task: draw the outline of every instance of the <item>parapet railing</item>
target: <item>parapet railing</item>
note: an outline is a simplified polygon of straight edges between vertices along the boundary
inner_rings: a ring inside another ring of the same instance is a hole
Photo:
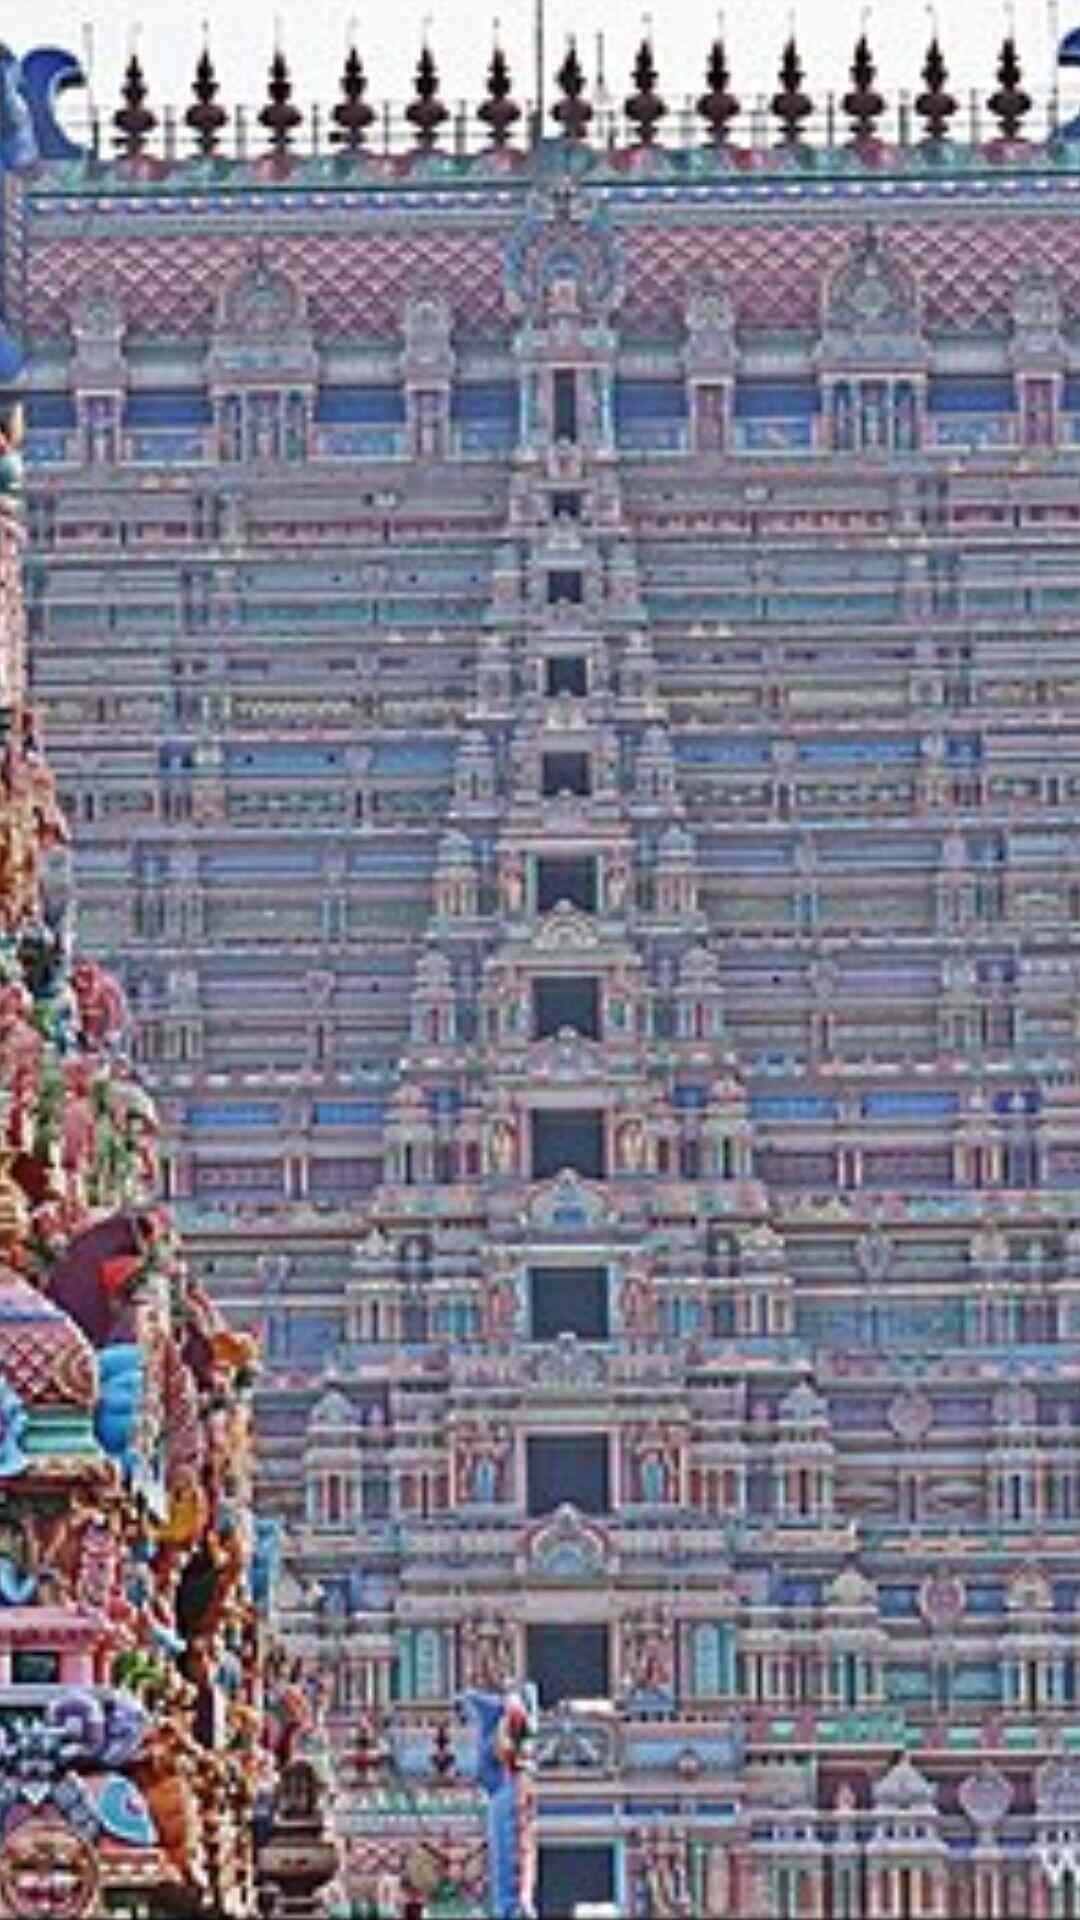
[[[969,151],[1007,145],[1017,155],[1058,143],[1080,143],[1080,101],[1063,100],[1058,91],[1035,98],[1016,140],[1007,143],[982,91],[973,89],[959,100],[948,139],[931,142],[915,106],[916,92],[903,90],[889,97],[872,136],[857,142],[840,93],[827,93],[816,104],[791,152],[802,156],[852,151],[871,166],[884,148],[933,154],[945,165]],[[374,117],[358,155],[348,155],[338,138],[331,105],[309,104],[287,152],[294,161],[339,155],[343,160],[397,157],[424,150],[407,118],[408,103],[387,100],[373,105]],[[576,146],[594,154],[644,148],[639,131],[619,102],[596,100],[586,140],[566,141],[551,124],[549,103],[539,130],[535,103],[525,102],[507,149],[519,153],[535,145],[540,131],[546,144]],[[767,95],[760,95],[731,121],[725,145],[735,164],[785,150],[780,127]],[[238,103],[231,108],[212,161],[247,163],[271,157],[272,141],[260,120],[261,107]],[[437,156],[465,158],[491,148],[491,136],[473,101],[451,100],[431,151]],[[693,94],[670,99],[652,147],[661,155],[714,146]],[[185,123],[185,109],[165,105],[143,148],[143,158],[173,164],[198,157],[198,141]],[[85,114],[65,116],[67,134],[98,165],[120,158],[123,140],[114,132],[111,111],[94,104]]]

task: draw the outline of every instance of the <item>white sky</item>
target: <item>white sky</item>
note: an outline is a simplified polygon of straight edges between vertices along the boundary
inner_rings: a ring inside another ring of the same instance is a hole
[[[295,80],[297,104],[332,103],[351,17],[374,99],[405,100],[426,20],[448,100],[480,97],[496,12],[520,99],[531,94],[533,0],[392,0],[375,6],[352,0],[175,0],[59,0],[6,0],[0,31],[15,53],[47,42],[81,51],[85,21],[93,21],[94,92],[100,107],[112,110],[134,28],[153,103],[185,104],[206,18],[224,102],[261,103],[277,20]],[[878,63],[878,84],[887,95],[915,85],[935,15],[954,91],[991,91],[996,50],[1008,22],[1014,20],[1028,90],[1041,99],[1050,89],[1055,0],[940,0],[933,10],[921,0],[864,7],[859,0],[728,0],[725,24],[735,90],[746,104],[773,85],[781,44],[793,19],[812,95],[843,89],[854,41],[865,18]],[[672,104],[701,85],[705,54],[719,17],[713,6],[655,5],[652,16],[621,0],[547,0],[548,83],[572,28],[591,77],[597,32],[604,31],[609,89],[622,98],[634,47],[650,17],[662,87]],[[1080,25],[1080,0],[1058,0],[1061,32]],[[1063,97],[1080,108],[1080,71],[1061,75]]]

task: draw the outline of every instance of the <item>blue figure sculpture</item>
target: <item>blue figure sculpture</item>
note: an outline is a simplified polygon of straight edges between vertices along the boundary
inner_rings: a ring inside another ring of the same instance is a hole
[[[99,1355],[100,1391],[95,1417],[95,1430],[99,1443],[110,1457],[118,1460],[129,1474],[134,1474],[140,1465],[134,1446],[142,1406],[145,1378],[145,1359],[142,1349],[135,1344],[125,1343],[105,1347]]]
[[[20,59],[0,42],[0,171],[24,171],[42,160],[77,159],[86,151],[68,139],[55,116],[59,95],[87,82],[78,60],[68,52],[52,47],[38,48]]]
[[[488,1798],[487,1829],[488,1879],[488,1911],[495,1920],[532,1920],[535,1879],[535,1828],[530,1752],[537,1721],[536,1688],[529,1682],[501,1696],[468,1690],[461,1698],[462,1715],[477,1729],[476,1779]]]
[[[1074,68],[1080,66],[1080,26],[1067,33],[1058,46],[1057,63],[1060,68]],[[1057,138],[1063,141],[1075,141],[1080,138],[1080,116],[1077,116],[1057,129]]]
[[[4,1376],[0,1374],[0,1477],[9,1477],[23,1471],[28,1463],[21,1443],[28,1423],[28,1417],[21,1399]]]
[[[0,41],[0,174],[25,172],[44,160],[73,160],[84,156],[86,149],[71,142],[55,117],[60,94],[87,82],[77,58],[55,47],[39,47],[21,59]],[[12,383],[22,370],[23,354],[20,343],[0,318],[0,382]],[[18,454],[10,447],[5,447],[5,471],[0,477],[0,492],[10,493],[19,491]]]
[[[472,1478],[472,1496],[475,1503],[488,1505],[494,1503],[496,1492],[497,1472],[495,1463],[489,1455],[484,1455],[475,1462]]]
[[[260,1612],[265,1614],[272,1606],[276,1582],[280,1572],[282,1544],[282,1524],[278,1518],[260,1515],[255,1522],[254,1547],[251,1560],[249,1578],[252,1598]]]

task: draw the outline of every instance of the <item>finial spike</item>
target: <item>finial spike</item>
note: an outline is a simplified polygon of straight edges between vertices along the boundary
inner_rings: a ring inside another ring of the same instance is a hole
[[[784,47],[780,70],[780,90],[772,99],[771,110],[781,124],[781,146],[796,147],[801,141],[800,124],[809,117],[813,110],[813,102],[802,88],[803,70],[793,32]]]
[[[335,124],[330,136],[331,143],[344,147],[348,153],[358,153],[363,146],[367,130],[375,119],[375,112],[364,98],[368,82],[353,38],[347,48],[341,83],[341,98],[332,109],[331,116]]]
[[[577,54],[575,37],[571,34],[567,38],[567,53],[556,77],[562,96],[552,110],[552,115],[561,126],[564,137],[570,140],[583,140],[593,112],[591,104],[583,97],[585,92],[585,77]]]
[[[488,127],[494,148],[501,148],[506,145],[513,125],[520,117],[522,111],[512,97],[512,85],[508,63],[501,45],[495,43],[487,75],[487,96],[478,109],[478,117]]]
[[[636,129],[639,145],[648,146],[655,141],[657,124],[666,115],[666,106],[657,89],[657,71],[650,38],[646,35],[641,41],[635,60],[633,71],[635,91],[625,102],[624,108],[627,118]]]
[[[270,67],[267,104],[259,113],[259,122],[269,131],[271,152],[279,159],[285,159],[294,131],[301,124],[303,116],[292,102],[292,85],[284,52],[278,38]],[[275,28],[280,27],[280,15],[275,22]]]
[[[448,117],[448,111],[439,96],[438,72],[428,36],[432,15],[427,15],[424,24],[424,35],[414,81],[415,96],[405,111],[405,116],[416,130],[417,143],[423,152],[431,151],[435,145],[439,128]]]

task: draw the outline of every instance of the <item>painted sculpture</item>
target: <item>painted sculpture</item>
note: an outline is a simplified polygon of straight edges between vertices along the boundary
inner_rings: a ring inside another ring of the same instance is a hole
[[[258,1609],[269,1601],[273,1540],[253,1524],[250,1406],[256,1342],[229,1328],[188,1272],[171,1215],[157,1204],[157,1115],[122,1050],[126,1013],[121,991],[96,963],[74,954],[43,899],[42,856],[67,837],[33,715],[23,704],[19,497],[0,474],[0,661],[2,668],[0,795],[0,1916],[47,1915],[74,1920],[132,1898],[145,1910],[244,1916],[257,1910],[253,1813],[308,1718],[292,1701],[279,1660],[269,1659]],[[333,1847],[323,1841],[324,1879],[333,1874]],[[2,443],[11,450],[18,434],[9,416]]]
[[[534,1911],[536,1847],[532,1752],[538,1717],[535,1688],[529,1682],[500,1695],[469,1690],[462,1697],[462,1712],[475,1729],[477,1738],[476,1779],[487,1797],[488,1911],[499,1920],[528,1920]]]

